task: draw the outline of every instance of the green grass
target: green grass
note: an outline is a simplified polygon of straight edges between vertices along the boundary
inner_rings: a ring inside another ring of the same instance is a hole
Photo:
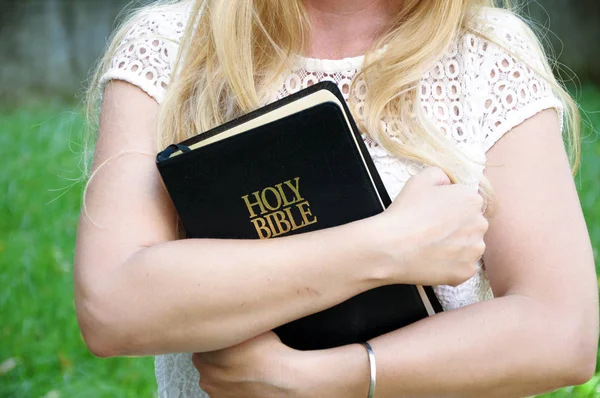
[[[72,288],[72,260],[82,185],[74,182],[80,174],[77,142],[83,121],[68,111],[68,107],[57,104],[50,104],[0,112],[0,277],[0,397],[153,397],[156,389],[151,358],[102,360],[93,357],[84,346],[74,315]]]
[[[0,108],[0,229],[0,397],[151,397],[157,395],[151,358],[96,359],[87,351],[80,335],[74,313],[72,293],[72,258],[82,185],[76,181],[79,176],[79,141],[82,125],[82,118],[71,113],[67,104],[45,103],[14,109]],[[588,127],[583,143],[582,168],[576,180],[594,247],[597,265],[600,247],[600,183],[600,143]],[[585,386],[561,390],[546,397],[600,397],[599,379],[597,377]],[[587,87],[581,101],[587,111],[600,110],[600,90]],[[600,114],[589,113],[593,126],[600,126]]]
[[[600,183],[600,142],[596,130],[600,130],[600,89],[596,87],[585,87],[581,94],[581,98],[577,98],[584,111],[584,129],[582,133],[582,150],[581,167],[575,179],[586,221],[594,250],[594,256],[596,267],[596,274],[600,275],[600,208]],[[542,396],[548,398],[562,398],[567,397],[590,398],[600,398],[600,350],[599,352],[595,377],[584,385],[572,388],[564,389]],[[600,286],[600,277],[599,275],[598,281]]]

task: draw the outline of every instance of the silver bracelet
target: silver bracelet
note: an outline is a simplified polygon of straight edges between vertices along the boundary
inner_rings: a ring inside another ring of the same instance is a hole
[[[375,356],[373,350],[371,346],[368,342],[363,342],[365,343],[361,343],[367,351],[369,359],[370,369],[370,384],[369,389],[368,398],[374,398],[374,394],[376,385],[376,363]]]

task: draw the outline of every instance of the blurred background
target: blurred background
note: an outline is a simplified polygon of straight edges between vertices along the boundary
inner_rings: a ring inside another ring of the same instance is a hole
[[[156,389],[151,358],[97,359],[90,355],[83,343],[75,319],[72,294],[72,261],[76,227],[82,190],[80,159],[84,121],[80,100],[89,70],[102,52],[119,13],[129,1],[125,0],[0,0],[0,397],[153,397]],[[523,14],[535,20],[541,35],[560,63],[556,70],[581,105],[584,118],[581,168],[575,179],[595,250],[596,265],[600,248],[600,149],[596,131],[600,126],[600,2],[593,0],[544,0],[539,3],[518,3]],[[600,384],[598,375],[585,385],[561,390],[545,397],[600,397]]]

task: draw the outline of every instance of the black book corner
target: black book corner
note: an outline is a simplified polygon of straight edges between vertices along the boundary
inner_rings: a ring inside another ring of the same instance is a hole
[[[390,200],[343,98],[335,83],[323,82],[178,144],[172,145],[157,155],[157,166],[189,238],[268,239],[337,226],[378,214],[390,204]],[[390,285],[368,291],[331,308],[279,327],[275,331],[285,344],[297,349],[322,349],[364,341],[397,329],[441,311],[441,307],[430,287],[407,285]]]

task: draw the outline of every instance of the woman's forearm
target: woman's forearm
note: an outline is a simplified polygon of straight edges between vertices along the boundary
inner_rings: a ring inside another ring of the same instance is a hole
[[[422,397],[478,397],[495,398],[522,397],[569,385],[580,384],[592,376],[594,369],[594,346],[597,336],[588,335],[595,330],[593,319],[567,322],[555,313],[562,310],[548,308],[527,297],[514,295],[476,304],[429,318],[371,341],[377,361],[377,398]],[[311,377],[323,373],[323,379],[314,382],[316,390],[328,394],[314,396],[342,396],[352,398],[364,398],[368,389],[368,364],[366,351],[358,344],[319,352],[321,358],[307,357],[306,365],[323,367],[322,371],[310,371]]]
[[[381,261],[363,227],[363,220],[336,228],[272,240],[183,240],[164,243],[141,250],[107,274],[105,269],[81,275],[77,292],[78,312],[86,340],[92,351],[101,356],[124,355],[144,355],[175,352],[202,352],[231,346],[292,320],[326,309],[361,292],[385,283],[376,272]]]

